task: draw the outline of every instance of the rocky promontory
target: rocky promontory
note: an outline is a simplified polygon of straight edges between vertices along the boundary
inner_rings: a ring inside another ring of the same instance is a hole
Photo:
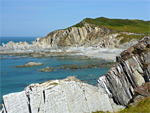
[[[149,27],[150,23],[149,21],[121,19],[110,19],[102,17],[94,19],[86,18],[84,19],[79,23],[73,26],[66,28],[67,29],[56,30],[47,34],[47,36],[41,38],[37,38],[36,40],[31,42],[31,44],[24,42],[15,43],[12,41],[6,44],[2,43],[2,47],[3,49],[22,50],[32,50],[50,48],[69,47],[82,47],[80,46],[87,47],[91,47],[110,48],[127,48],[132,45],[134,44],[143,37],[149,35],[149,32],[147,28]],[[137,29],[132,29],[135,28]]]
[[[125,49],[126,49],[130,46],[135,44],[143,37],[149,35],[147,31],[140,33],[140,29],[144,29],[146,28],[142,26],[144,25],[145,26],[149,25],[149,21],[143,21],[125,20],[120,20],[101,18],[100,18],[93,20],[85,19],[83,20],[78,24],[65,29],[58,30],[51,32],[46,36],[44,37],[38,38],[30,43],[24,42],[20,42],[14,43],[16,42],[11,41],[6,44],[2,43],[2,46],[0,46],[0,55],[11,54],[18,55],[22,54],[23,55],[30,55],[34,57],[42,57],[53,56],[63,54],[70,54],[75,53],[93,58],[95,58],[95,56],[100,56],[101,52],[103,54],[102,58],[110,59],[114,59],[118,55]],[[137,29],[139,29],[139,31],[136,31],[132,30],[129,32],[125,31],[127,26],[136,27],[137,23],[138,25]],[[116,22],[118,21],[122,21],[122,24],[118,26]],[[120,30],[120,27],[121,27],[125,28]],[[111,21],[113,23],[108,23]],[[104,25],[107,23],[109,25]],[[116,28],[119,29],[119,30],[116,30]],[[101,25],[97,24],[101,23]],[[111,51],[113,51],[113,55],[112,53]],[[132,23],[131,25],[129,24]]]

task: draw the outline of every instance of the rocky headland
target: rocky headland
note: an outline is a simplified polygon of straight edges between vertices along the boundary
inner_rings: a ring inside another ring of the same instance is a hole
[[[97,18],[92,20],[87,18],[83,20],[79,23],[75,25],[65,29],[53,31],[46,36],[41,38],[38,38],[30,44],[26,42],[20,42],[16,43],[12,41],[11,41],[6,44],[2,43],[2,46],[0,46],[0,55],[7,55],[5,54],[14,55],[25,55],[35,57],[44,57],[68,55],[82,55],[87,56],[91,58],[101,58],[109,60],[115,60],[115,57],[121,53],[124,49],[126,49],[132,45],[137,44],[138,40],[145,36],[149,35],[147,30],[146,32],[145,28],[149,25],[149,21],[144,21],[140,20],[136,21],[132,20],[110,19],[109,19],[102,17],[101,18]],[[136,24],[138,24],[137,28],[139,31],[137,31],[130,29],[130,26],[135,28]],[[121,24],[117,24],[118,22],[116,21],[120,21]],[[127,29],[129,28],[126,26],[129,26],[130,32]],[[143,30],[145,30],[145,32],[140,32]]]
[[[73,77],[69,77],[63,80],[57,80],[49,81],[42,83],[32,84],[26,87],[24,91],[21,92],[8,94],[3,96],[3,106],[2,113],[17,113],[15,112],[22,113],[52,113],[50,112],[59,113],[85,113],[83,112],[89,113],[97,111],[102,111],[107,112],[105,111],[115,112],[122,109],[138,94],[144,96],[149,96],[149,87],[150,77],[150,37],[146,37],[140,40],[138,44],[132,46],[128,49],[122,52],[117,58],[117,62],[105,75],[101,76],[98,80],[98,87],[92,86],[82,82],[77,79]]]

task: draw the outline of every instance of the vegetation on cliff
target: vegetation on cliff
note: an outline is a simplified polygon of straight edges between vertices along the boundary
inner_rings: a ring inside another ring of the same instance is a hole
[[[150,104],[150,97],[148,97],[138,103],[136,106],[129,106],[123,110],[122,110],[118,112],[115,113],[149,113],[150,111],[150,106],[149,108]],[[109,112],[98,111],[96,112],[92,112],[95,113],[111,113]]]
[[[135,35],[131,34],[129,35],[125,34],[121,34],[116,37],[117,38],[122,38],[120,41],[121,45],[122,44],[126,42],[129,42],[134,39],[140,40],[146,35]]]
[[[149,113],[150,111],[150,97],[147,97],[147,98],[141,101],[135,106],[129,106],[125,109],[117,113]]]
[[[84,20],[79,23],[71,27],[81,27],[83,26],[83,22],[84,22],[95,25],[99,27],[104,27],[112,30],[115,31],[120,32],[118,31],[125,32],[140,33],[150,33],[150,21],[137,20],[121,19],[111,19],[103,17],[98,18],[92,19],[93,18],[88,18],[82,19]]]

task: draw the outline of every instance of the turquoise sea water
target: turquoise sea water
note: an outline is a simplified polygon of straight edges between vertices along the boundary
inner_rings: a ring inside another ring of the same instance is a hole
[[[2,103],[2,96],[6,94],[20,91],[24,90],[25,87],[32,83],[40,83],[45,81],[57,79],[61,79],[65,78],[69,76],[75,76],[82,81],[86,82],[90,84],[95,85],[97,84],[97,79],[102,75],[107,72],[109,68],[99,68],[81,69],[73,70],[59,69],[62,65],[69,64],[76,64],[78,65],[99,63],[103,61],[96,59],[82,59],[74,58],[75,56],[66,57],[65,56],[63,60],[60,60],[60,57],[39,58],[31,58],[33,57],[23,58],[21,56],[17,59],[13,59],[17,56],[10,56],[4,55],[0,57],[6,57],[9,59],[1,59],[1,71],[0,76],[1,81],[0,86],[1,90],[0,94],[1,96],[0,103]],[[39,62],[43,63],[45,65],[41,66],[24,68],[14,68],[14,66],[21,65],[23,65],[30,61]],[[42,68],[47,67],[55,67],[55,71],[53,72],[40,72],[36,70]]]
[[[0,37],[0,42],[1,42],[0,45],[2,44],[1,43],[6,43],[5,44],[10,41],[19,42],[19,41],[23,41],[30,42],[35,40],[37,38],[35,37]]]

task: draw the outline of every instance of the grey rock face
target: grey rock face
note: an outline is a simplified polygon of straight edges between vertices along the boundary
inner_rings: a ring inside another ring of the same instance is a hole
[[[3,107],[2,113],[53,113],[90,113],[93,111],[111,111],[111,112],[124,108],[121,106],[119,106],[114,103],[112,99],[108,97],[108,96],[102,88],[98,88],[81,82],[73,77],[69,77],[63,80],[59,80],[49,81],[44,83],[38,84],[31,84],[30,86],[26,87],[24,91],[17,93],[12,93],[4,96],[3,99],[4,102]]]
[[[98,27],[84,22],[83,27],[71,27],[67,29],[63,30],[57,30],[48,34],[47,36],[40,39],[36,42],[33,42],[33,44],[39,43],[43,45],[48,45],[52,47],[65,46],[89,46],[109,48],[116,48],[120,47],[120,43],[119,45],[120,39],[119,39],[114,38],[118,35],[117,33],[111,34],[109,29],[103,28]]]
[[[145,39],[142,40],[137,44],[131,47],[127,50],[122,53],[121,54],[118,61],[119,61],[115,66],[110,69],[108,73],[103,76],[99,78],[98,82],[98,86],[101,87],[103,87],[110,97],[112,97],[117,104],[123,105],[127,105],[131,98],[132,99],[133,97],[135,92],[134,90],[137,86],[141,86],[142,84],[146,82],[150,82],[150,48],[149,43],[150,39],[143,38]]]
[[[120,45],[120,38],[116,38],[119,33],[110,33],[110,30],[106,28],[101,28],[84,22],[83,27],[71,27],[67,29],[61,30],[57,30],[48,34],[47,36],[42,38],[38,38],[34,41],[32,41],[32,44],[26,43],[28,42],[23,42],[15,43],[11,41],[6,44],[2,44],[2,48],[10,49],[15,50],[30,50],[41,49],[50,48],[65,47],[74,46],[81,47],[79,46],[92,47],[111,48],[126,48],[130,45],[132,45],[134,44],[134,40],[132,43],[127,43],[124,45]]]

